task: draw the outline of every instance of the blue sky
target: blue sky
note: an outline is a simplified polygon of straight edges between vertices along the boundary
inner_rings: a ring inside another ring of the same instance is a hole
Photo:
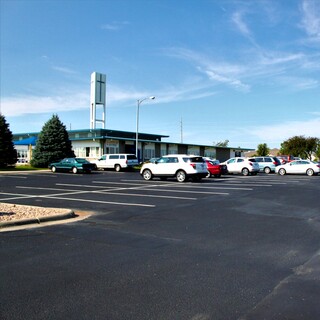
[[[90,125],[90,76],[93,71],[107,74],[107,128],[135,132],[137,100],[156,95],[156,100],[146,100],[140,106],[139,131],[170,136],[166,141],[209,145],[229,139],[229,146],[254,148],[261,143],[267,143],[270,148],[279,147],[281,142],[295,135],[315,136],[320,137],[320,0],[144,0],[1,0],[1,110],[13,133],[40,131],[43,125],[55,112],[68,129],[88,129]]]

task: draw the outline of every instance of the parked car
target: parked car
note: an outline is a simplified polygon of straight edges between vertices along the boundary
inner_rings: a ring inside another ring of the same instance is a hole
[[[263,156],[259,157],[253,157],[258,164],[260,169],[260,172],[264,172],[268,174],[275,171],[276,166],[280,165],[281,164],[280,160],[276,157],[266,156]]]
[[[217,177],[221,177],[221,175],[226,174],[228,174],[228,170],[226,165],[225,164],[221,164],[219,160],[215,160],[205,159],[207,167],[207,171],[208,171],[207,177],[213,177],[211,176]]]
[[[284,164],[292,161],[296,159],[293,158],[295,157],[291,155],[280,155],[276,157],[280,160],[281,164]]]
[[[238,157],[234,157],[222,163],[226,165],[229,173],[233,174],[236,173],[240,173],[244,175],[244,176],[248,176],[250,174],[254,175],[258,173],[260,169],[258,163],[252,158]]]
[[[140,173],[145,180],[150,180],[155,177],[159,177],[163,180],[169,177],[175,177],[178,182],[182,182],[186,181],[190,178],[195,181],[199,181],[207,175],[207,168],[206,163],[202,157],[198,156],[187,155],[177,154],[172,154],[164,156],[153,162],[143,164],[141,168]]]
[[[61,171],[70,171],[76,174],[76,173],[80,172],[91,173],[91,171],[96,169],[96,165],[90,162],[83,158],[64,158],[63,160],[56,162],[51,163],[49,164],[49,168],[52,172]]]
[[[308,176],[317,175],[320,171],[320,165],[308,160],[295,160],[297,161],[292,161],[283,165],[277,166],[276,169],[276,173],[277,173],[282,176],[286,174],[307,174]]]
[[[102,157],[97,160],[92,161],[92,163],[95,163],[98,169],[113,169],[118,172],[122,170],[124,168],[132,168],[137,165],[139,164],[137,157],[133,154],[103,154]]]

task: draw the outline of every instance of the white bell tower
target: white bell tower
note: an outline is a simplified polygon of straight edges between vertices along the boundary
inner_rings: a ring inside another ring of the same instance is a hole
[[[106,75],[100,73],[94,72],[91,75],[91,84],[90,107],[90,129],[96,129],[96,124],[97,122],[102,123],[102,128],[105,129],[106,121]],[[97,105],[102,107],[103,108],[102,113],[102,119],[97,119],[97,113],[96,111]]]

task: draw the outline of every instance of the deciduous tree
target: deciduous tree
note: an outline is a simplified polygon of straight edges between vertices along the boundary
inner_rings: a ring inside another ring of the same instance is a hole
[[[257,148],[257,155],[260,156],[267,156],[269,154],[270,150],[267,145],[266,143],[262,143],[264,144],[259,144]]]
[[[280,153],[283,154],[290,154],[294,156],[299,157],[306,159],[312,159],[312,155],[316,153],[319,147],[320,141],[320,139],[316,137],[312,137],[298,136],[294,136],[283,142],[281,145]]]

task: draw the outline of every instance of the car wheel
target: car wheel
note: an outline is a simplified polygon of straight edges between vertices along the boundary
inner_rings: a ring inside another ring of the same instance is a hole
[[[242,175],[247,176],[249,175],[249,170],[247,168],[243,168],[242,171]]]
[[[268,174],[272,171],[271,170],[269,167],[265,167],[264,170],[265,173]]]
[[[79,170],[75,167],[74,168],[73,166],[72,171],[75,175],[78,171]]]
[[[286,174],[286,170],[284,168],[280,168],[282,169],[279,169],[278,173],[280,173],[278,174],[282,176]]]
[[[54,174],[56,171],[56,167],[54,166],[52,166],[51,170]]]
[[[116,172],[119,172],[121,170],[121,166],[118,164],[116,164],[115,167],[114,167]]]
[[[310,176],[314,175],[314,170],[310,168],[308,169],[307,169],[306,173],[309,177]]]
[[[186,180],[186,174],[183,170],[179,170],[176,174],[176,178],[178,182],[185,182]]]
[[[211,176],[211,175],[210,171],[207,171],[207,173],[206,178],[210,178]]]
[[[149,169],[145,169],[147,170],[144,170],[142,175],[144,179],[148,181],[152,179],[152,173]]]

